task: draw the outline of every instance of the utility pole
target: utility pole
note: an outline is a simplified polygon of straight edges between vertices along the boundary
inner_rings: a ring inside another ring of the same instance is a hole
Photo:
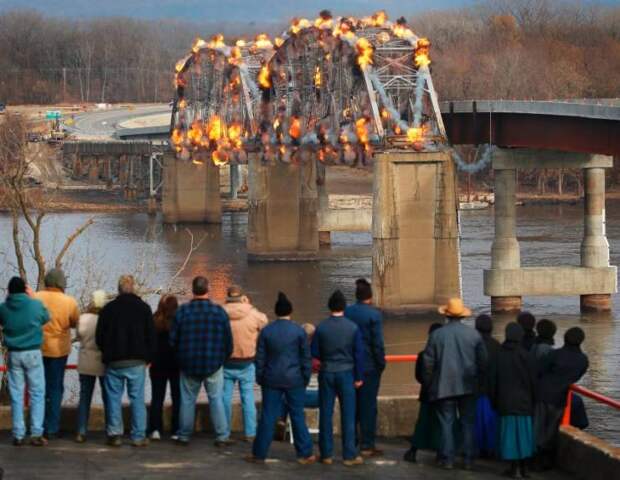
[[[64,67],[62,68],[63,80],[63,103],[66,103],[67,100],[66,95],[66,67]]]

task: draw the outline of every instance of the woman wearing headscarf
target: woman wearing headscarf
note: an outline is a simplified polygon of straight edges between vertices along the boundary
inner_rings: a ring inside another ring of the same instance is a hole
[[[524,334],[523,328],[515,322],[507,324],[505,340],[498,352],[496,364],[491,366],[492,372],[493,403],[499,415],[498,442],[498,452],[501,459],[509,461],[511,465],[505,474],[516,479],[519,472],[523,478],[528,477],[526,461],[535,454],[535,446],[533,424],[536,379],[534,359],[532,355],[524,349],[522,345]]]

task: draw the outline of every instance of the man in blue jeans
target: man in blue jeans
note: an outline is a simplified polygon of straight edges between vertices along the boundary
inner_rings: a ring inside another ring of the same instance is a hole
[[[26,383],[30,400],[30,425],[31,445],[44,446],[47,442],[43,435],[43,427],[45,407],[45,381],[43,361],[40,349],[43,339],[42,326],[49,321],[49,314],[41,302],[28,296],[26,283],[20,277],[14,277],[9,281],[7,301],[0,305],[0,321],[5,345],[9,351],[8,364],[8,379],[11,402],[13,433],[13,445],[23,446],[26,433],[24,418],[24,387]]]
[[[293,431],[294,444],[298,463],[304,465],[312,464],[317,460],[313,454],[312,441],[306,425],[304,412],[305,390],[311,375],[311,358],[306,334],[302,328],[291,321],[292,305],[284,293],[280,292],[275,307],[276,320],[262,330],[259,336],[255,360],[257,381],[262,388],[262,411],[256,437],[253,444],[252,453],[246,460],[256,463],[265,463],[274,434],[276,423],[281,414],[284,399],[288,407]]]
[[[254,395],[254,388],[256,380],[255,371],[255,359],[257,340],[260,332],[268,323],[268,317],[252,305],[249,299],[238,286],[234,285],[228,288],[227,301],[223,307],[229,318],[233,340],[233,350],[231,356],[224,365],[224,402],[228,427],[228,435],[230,435],[232,418],[232,401],[234,386],[238,383],[241,396],[245,440],[249,442],[254,440],[256,433],[256,411]]]
[[[148,445],[146,434],[147,421],[144,397],[144,388],[146,372],[146,366],[151,360],[156,348],[156,335],[151,308],[135,294],[135,279],[129,275],[120,276],[118,287],[118,296],[101,310],[96,329],[96,343],[102,353],[102,361],[107,366],[104,381],[107,397],[107,419],[106,430],[109,446],[121,446],[123,432],[122,399],[126,384],[131,410],[131,438],[132,446],[143,447]]]
[[[463,440],[464,469],[468,470],[472,469],[475,450],[474,430],[476,407],[476,397],[479,383],[487,367],[487,351],[482,337],[476,330],[461,323],[461,319],[468,317],[472,314],[460,298],[451,298],[446,305],[439,308],[439,313],[445,315],[447,322],[444,326],[431,334],[423,354],[424,360],[424,384],[428,386],[428,399],[435,404],[441,430],[439,458],[445,469],[453,469],[455,454],[455,441],[454,434],[457,417],[460,424]]]
[[[356,303],[347,307],[345,311],[345,316],[357,325],[361,333],[365,352],[365,359],[363,373],[363,385],[357,389],[357,415],[356,422],[359,426],[359,434],[358,441],[361,455],[365,457],[380,456],[383,452],[375,447],[377,415],[377,398],[380,386],[382,373],[385,368],[385,356],[382,317],[381,312],[371,304],[373,295],[370,283],[364,279],[357,279],[356,284]]]
[[[319,325],[312,340],[312,356],[320,361],[319,388],[320,421],[319,445],[321,453],[321,462],[328,465],[333,463],[333,413],[336,396],[339,400],[340,408],[344,466],[351,466],[363,464],[363,459],[359,455],[355,444],[356,390],[363,386],[364,349],[360,329],[350,320],[344,316],[347,301],[341,291],[337,289],[328,300],[328,307],[332,315]]]
[[[194,429],[196,400],[202,384],[204,384],[209,402],[210,416],[216,435],[215,445],[219,447],[229,446],[233,443],[229,436],[223,393],[224,382],[223,365],[233,351],[232,333],[228,316],[223,308],[209,300],[207,277],[199,276],[192,281],[193,300],[178,308],[170,332],[170,343],[176,354],[180,372],[180,383],[181,397],[178,439],[176,443],[187,446]]]

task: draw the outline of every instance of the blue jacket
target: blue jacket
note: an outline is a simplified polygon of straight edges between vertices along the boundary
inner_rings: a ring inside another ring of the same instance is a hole
[[[260,386],[277,389],[289,389],[303,387],[308,384],[311,374],[311,359],[307,336],[304,330],[290,320],[282,319],[277,319],[262,330],[258,338],[257,348],[255,360],[256,372],[256,381]]]
[[[169,341],[176,354],[177,361],[180,369],[185,375],[202,378],[210,376],[222,367],[225,361],[230,357],[233,348],[232,335],[228,316],[223,308],[208,300],[193,300],[178,308],[171,328]]]
[[[311,349],[313,357],[321,361],[321,372],[339,372],[353,370],[355,381],[363,380],[363,368],[365,359],[363,342],[360,330],[355,323],[345,317],[337,317],[331,316],[322,322],[317,328],[312,341]]]
[[[383,331],[382,316],[381,312],[376,308],[368,304],[360,302],[349,306],[345,309],[345,316],[355,323],[360,330],[365,350],[365,354],[364,373],[381,373],[385,368],[385,355]]]
[[[31,298],[23,292],[22,294],[12,294],[7,296],[6,302],[0,305],[0,325],[2,328],[4,339],[4,343],[9,351],[23,351],[40,349],[43,341],[43,336],[42,329],[43,325],[49,321],[49,314],[41,301]]]

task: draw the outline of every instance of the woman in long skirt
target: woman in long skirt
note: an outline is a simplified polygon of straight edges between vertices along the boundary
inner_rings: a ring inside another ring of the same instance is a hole
[[[492,366],[493,396],[493,403],[500,417],[499,421],[498,450],[501,459],[509,461],[511,465],[505,474],[516,479],[519,473],[525,478],[529,476],[527,470],[527,460],[534,456],[535,446],[535,438],[533,426],[534,401],[536,378],[536,373],[534,357],[522,347],[524,329],[518,324],[513,322],[507,325],[505,341],[502,345],[498,353],[496,365]]]

